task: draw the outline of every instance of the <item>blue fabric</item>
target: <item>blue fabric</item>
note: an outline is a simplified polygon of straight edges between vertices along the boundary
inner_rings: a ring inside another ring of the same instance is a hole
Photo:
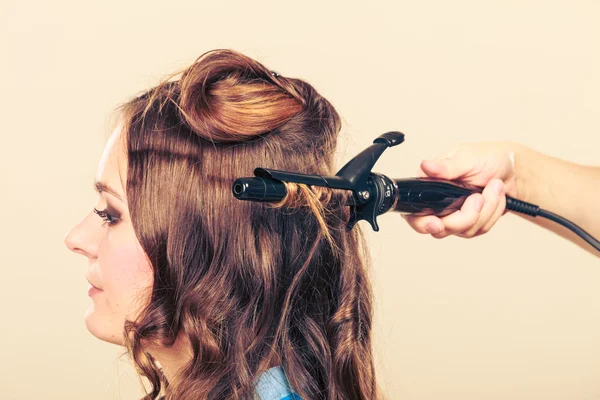
[[[283,370],[282,366],[275,366],[262,373],[258,378],[255,387],[255,392],[259,400],[302,400],[300,396],[291,388]]]
[[[291,394],[280,400],[302,400],[300,396],[294,393]]]

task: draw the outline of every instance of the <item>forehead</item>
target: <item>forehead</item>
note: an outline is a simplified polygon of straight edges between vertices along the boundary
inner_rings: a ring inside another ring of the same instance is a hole
[[[124,190],[126,179],[126,147],[124,141],[124,136],[121,124],[114,129],[109,138],[103,151],[96,174],[96,181],[103,182],[118,193],[122,199],[125,199],[125,190]]]

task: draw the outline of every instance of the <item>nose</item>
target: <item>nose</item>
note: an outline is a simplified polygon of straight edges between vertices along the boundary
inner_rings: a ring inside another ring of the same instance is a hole
[[[91,258],[94,255],[96,246],[95,244],[94,237],[91,227],[86,228],[86,221],[89,219],[87,218],[82,221],[70,229],[65,235],[64,242],[68,249],[74,252]]]

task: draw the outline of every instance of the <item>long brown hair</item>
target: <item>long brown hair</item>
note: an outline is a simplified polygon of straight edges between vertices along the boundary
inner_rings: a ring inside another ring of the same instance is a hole
[[[232,50],[214,50],[203,54],[175,80],[174,75],[120,107],[127,145],[128,166],[126,192],[133,227],[153,269],[154,281],[149,303],[136,321],[127,321],[125,328],[126,348],[141,376],[147,378],[151,386],[147,399],[157,399],[162,392],[166,399],[253,399],[255,377],[272,365],[281,364],[291,385],[303,399],[378,399],[371,340],[372,296],[368,274],[369,256],[359,225],[346,232],[349,209],[346,205],[348,193],[318,190],[309,186],[289,184],[289,196],[277,205],[236,200],[230,189],[235,178],[253,175],[254,168],[261,167],[324,175],[335,175],[333,161],[341,120],[334,107],[307,82],[278,75],[253,59]],[[180,334],[189,341],[194,358],[168,382],[145,347],[149,343],[170,347]]]

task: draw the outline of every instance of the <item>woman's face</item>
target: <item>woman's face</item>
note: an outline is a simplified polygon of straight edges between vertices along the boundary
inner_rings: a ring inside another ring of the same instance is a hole
[[[124,323],[126,319],[133,320],[148,300],[153,278],[151,266],[134,232],[129,216],[124,187],[127,171],[126,152],[121,129],[117,128],[112,134],[105,148],[97,171],[96,178],[99,197],[94,209],[101,211],[100,215],[93,210],[66,234],[65,243],[70,250],[87,257],[89,264],[84,276],[96,289],[89,289],[92,303],[85,314],[86,327],[92,334],[102,340],[123,346]],[[108,215],[103,214],[104,209]]]

